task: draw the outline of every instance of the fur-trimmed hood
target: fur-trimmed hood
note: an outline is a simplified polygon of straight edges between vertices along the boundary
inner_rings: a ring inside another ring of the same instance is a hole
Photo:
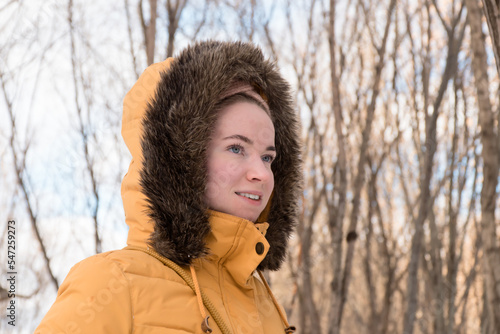
[[[281,77],[275,64],[266,59],[258,48],[249,43],[208,41],[195,44],[182,51],[178,56],[148,67],[124,99],[122,135],[133,157],[129,170],[122,183],[122,196],[129,230],[128,245],[144,246],[148,245],[160,254],[181,265],[186,265],[210,252],[205,246],[205,239],[210,231],[207,208],[203,198],[206,185],[206,150],[218,115],[214,108],[220,97],[234,82],[245,82],[260,88],[260,94],[267,100],[275,130],[275,142],[277,157],[272,166],[275,183],[273,194],[267,209],[260,219],[269,223],[266,238],[270,245],[270,250],[260,265],[260,269],[278,270],[285,257],[288,239],[298,219],[298,206],[302,179],[299,126],[288,83]]]

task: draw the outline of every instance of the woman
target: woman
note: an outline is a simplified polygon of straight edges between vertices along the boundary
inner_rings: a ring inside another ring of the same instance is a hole
[[[285,257],[288,238],[297,219],[297,208],[301,182],[301,167],[298,123],[291,100],[290,90],[273,63],[265,59],[259,49],[250,44],[209,41],[199,43],[187,48],[176,58],[149,66],[125,97],[122,130],[123,137],[132,155],[132,162],[122,184],[122,195],[129,232],[126,248],[93,256],[74,266],[61,286],[56,300],[35,333],[274,333],[292,333],[293,329],[272,295],[260,271],[279,269]]]

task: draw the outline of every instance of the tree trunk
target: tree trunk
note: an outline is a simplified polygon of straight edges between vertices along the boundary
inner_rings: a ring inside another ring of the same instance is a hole
[[[171,0],[167,0],[166,6],[168,18],[168,25],[167,29],[168,33],[167,53],[166,57],[173,57],[174,48],[175,36],[178,27],[179,22],[182,12],[186,5],[188,0],[176,0],[174,5]]]
[[[418,276],[419,260],[421,256],[422,241],[423,235],[423,225],[432,207],[430,187],[433,171],[433,161],[437,146],[437,135],[436,130],[440,107],[450,79],[454,76],[456,69],[458,53],[463,39],[464,28],[456,39],[455,35],[455,31],[459,21],[457,20],[449,33],[448,50],[447,60],[439,90],[433,105],[433,112],[426,123],[426,128],[425,151],[422,171],[423,175],[422,181],[420,185],[420,202],[418,214],[415,223],[415,230],[412,239],[410,261],[408,269],[407,294],[407,304],[403,321],[403,334],[412,334],[414,329],[414,323],[418,307]]]
[[[345,214],[347,186],[347,169],[346,146],[343,131],[343,125],[342,106],[340,102],[340,84],[337,71],[335,47],[335,12],[336,0],[330,0],[329,25],[328,37],[329,41],[330,65],[330,71],[332,86],[332,104],[335,123],[335,130],[337,138],[338,155],[336,169],[338,174],[332,177],[338,177],[336,191],[338,198],[336,209],[329,207],[329,228],[333,251],[333,257],[332,264],[333,276],[331,286],[331,292],[330,315],[328,321],[328,334],[338,334],[340,331],[340,291],[341,263],[342,255],[343,225]]]
[[[483,0],[483,6],[491,37],[492,41],[492,48],[495,56],[496,62],[497,71],[500,77],[500,0]]]
[[[148,66],[154,63],[156,32],[157,6],[157,0],[149,0],[149,7],[150,11],[149,16],[149,21],[150,22],[146,23],[142,6],[143,1],[140,0],[138,4],[138,10],[142,28],[143,32],[145,49],[146,49],[147,63]]]
[[[472,65],[474,74],[479,111],[479,123],[481,127],[481,134],[483,169],[483,184],[481,194],[481,222],[483,247],[484,251],[482,261],[485,284],[486,314],[491,329],[500,327],[500,253],[496,230],[495,213],[497,197],[496,188],[498,183],[499,167],[499,160],[498,135],[495,131],[494,124],[495,120],[491,103],[489,99],[489,84],[487,68],[487,58],[485,44],[485,37],[481,28],[482,17],[477,0],[466,0],[468,12],[468,21],[471,31],[471,40],[473,55]]]
[[[449,334],[454,334],[455,317],[456,309],[455,305],[457,280],[457,258],[456,254],[457,232],[457,217],[460,206],[461,194],[458,200],[457,209],[454,209],[453,202],[454,185],[455,185],[453,173],[450,173],[449,182],[448,209],[448,218],[449,240],[447,260],[446,288],[444,294],[447,300],[447,308],[448,312],[447,317],[447,327],[446,332]],[[454,125],[450,166],[451,171],[455,170],[456,166],[456,160],[458,136],[458,106],[455,104],[454,117]],[[459,181],[459,195],[462,191],[460,180]],[[457,87],[455,90],[455,96],[457,96]],[[460,178],[460,172],[459,174],[458,179]]]
[[[391,0],[387,11],[384,34],[381,45],[377,47],[379,58],[375,68],[375,74],[372,89],[372,94],[369,106],[368,104],[365,126],[362,133],[362,141],[360,147],[359,155],[354,183],[352,206],[347,236],[346,235],[347,245],[341,290],[341,296],[339,312],[339,321],[342,320],[343,309],[348,295],[354,254],[354,248],[357,237],[357,226],[360,207],[361,191],[365,182],[365,169],[366,159],[368,152],[368,144],[370,139],[376,104],[380,89],[380,84],[385,61],[385,55],[390,26],[392,21],[392,15],[396,6],[396,0]]]

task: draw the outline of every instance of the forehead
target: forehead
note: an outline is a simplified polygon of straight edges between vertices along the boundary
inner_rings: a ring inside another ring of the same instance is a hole
[[[268,114],[261,108],[255,104],[250,102],[237,102],[223,108],[219,113],[215,127],[214,136],[222,136],[236,134],[244,135],[250,138],[256,138],[262,141],[270,141],[274,142],[274,126]]]

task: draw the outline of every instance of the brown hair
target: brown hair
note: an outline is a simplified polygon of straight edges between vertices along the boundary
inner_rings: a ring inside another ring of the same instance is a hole
[[[250,95],[243,92],[242,93],[238,93],[227,97],[218,102],[215,107],[216,111],[219,112],[223,109],[231,105],[241,102],[245,102],[252,103],[256,105],[264,111],[265,111],[268,116],[272,119],[271,115],[268,108],[260,101],[255,98],[251,95]]]

